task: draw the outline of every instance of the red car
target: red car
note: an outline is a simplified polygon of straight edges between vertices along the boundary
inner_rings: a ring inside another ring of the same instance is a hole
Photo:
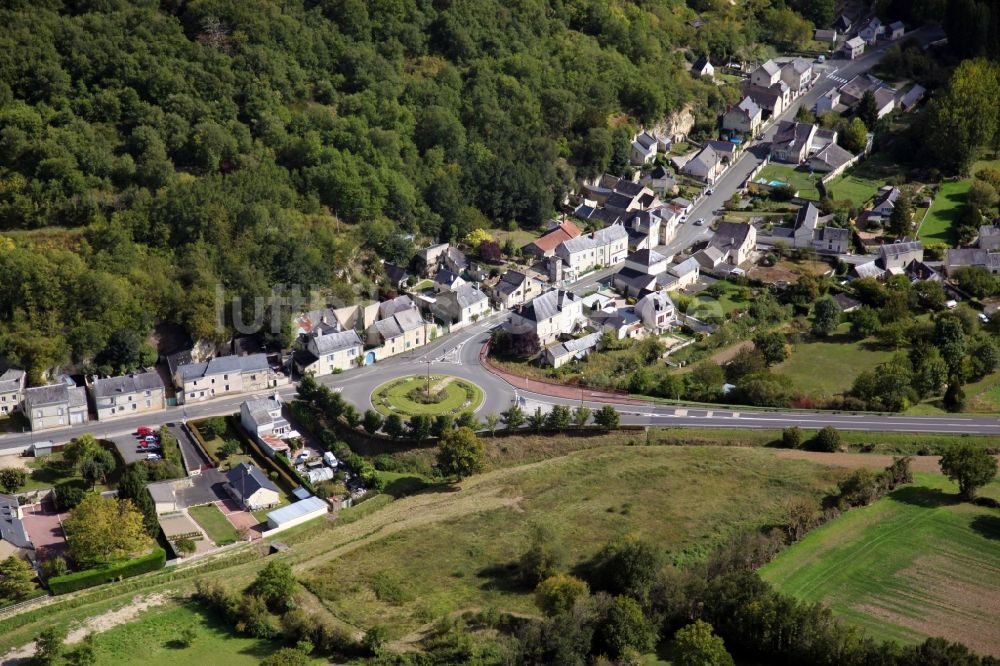
[[[146,426],[140,426],[137,430],[137,435],[140,437],[144,437],[155,434],[155,432],[153,428]]]

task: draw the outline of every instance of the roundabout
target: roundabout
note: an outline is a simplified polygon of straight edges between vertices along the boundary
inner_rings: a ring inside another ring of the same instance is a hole
[[[455,415],[468,411],[474,412],[480,408],[484,401],[484,393],[480,387],[469,381],[455,376],[439,374],[435,375],[410,375],[396,378],[377,387],[371,394],[371,402],[374,408],[383,415],[397,414],[402,417],[421,415],[437,416],[446,414]]]

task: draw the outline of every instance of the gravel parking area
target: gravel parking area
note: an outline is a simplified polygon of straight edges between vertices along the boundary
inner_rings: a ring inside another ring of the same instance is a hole
[[[136,462],[145,460],[148,452],[144,451],[139,451],[139,437],[133,434],[112,437],[111,439],[126,465]]]

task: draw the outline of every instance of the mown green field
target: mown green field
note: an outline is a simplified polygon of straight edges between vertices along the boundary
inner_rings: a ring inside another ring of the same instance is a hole
[[[231,523],[226,518],[218,507],[213,504],[193,507],[188,510],[190,515],[205,531],[211,540],[220,546],[234,543],[238,538],[238,533]]]
[[[835,201],[849,200],[856,206],[860,207],[872,199],[879,189],[886,183],[882,181],[853,174],[846,174],[837,177],[828,183],[827,190]]]
[[[958,240],[954,225],[961,206],[965,203],[966,197],[974,178],[967,178],[960,180],[943,183],[934,199],[932,206],[918,232],[918,237],[924,242],[941,242],[953,247]],[[1000,168],[1000,160],[981,160],[972,165],[970,173],[974,174],[983,168]],[[918,209],[918,215],[923,212]]]
[[[444,414],[456,414],[463,410],[474,411],[484,402],[482,389],[470,382],[452,376],[430,375],[430,385],[432,392],[438,392],[443,396],[440,401],[426,404],[415,400],[410,394],[415,391],[426,389],[426,376],[415,375],[405,378],[393,380],[376,388],[372,395],[372,402],[376,410],[385,415],[395,413],[405,417],[417,414],[433,415]]]
[[[819,176],[812,176],[805,171],[801,171],[790,165],[781,165],[772,163],[765,167],[757,178],[763,178],[769,181],[778,180],[791,185],[798,193],[801,198],[819,200],[819,194],[816,184],[819,180]]]
[[[915,642],[929,636],[942,636],[963,642],[979,652],[1000,656],[1000,633],[997,626],[997,610],[1000,597],[1000,510],[957,501],[957,486],[939,474],[918,474],[913,485],[904,487],[868,507],[853,510],[810,534],[761,570],[761,575],[779,590],[801,600],[826,604],[839,616],[878,638]],[[996,480],[980,494],[1000,499],[1000,481]]]
[[[546,525],[571,554],[568,567],[585,561],[611,538],[633,532],[650,538],[668,548],[676,562],[698,559],[736,533],[783,521],[790,498],[805,497],[817,500],[831,490],[842,471],[807,462],[780,459],[769,449],[622,446],[590,449],[511,468],[502,468],[464,481],[459,488],[441,487],[393,503],[348,528],[364,526],[365,544],[344,543],[351,553],[326,562],[303,561],[301,575],[334,615],[359,628],[384,623],[396,639],[457,610],[493,607],[513,612],[538,613],[530,590],[519,585],[512,565],[528,546],[534,525]]]
[[[118,626],[95,636],[96,663],[105,666],[130,665],[140,663],[146,666],[175,666],[179,664],[210,664],[214,666],[249,666],[259,664],[261,660],[282,646],[278,642],[236,636],[217,618],[187,602],[170,602],[163,606],[153,608],[142,613],[137,621]],[[182,631],[189,626],[195,629],[195,638],[188,647],[178,641]]]

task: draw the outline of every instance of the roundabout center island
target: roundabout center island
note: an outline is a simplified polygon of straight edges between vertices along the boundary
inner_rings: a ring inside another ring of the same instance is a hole
[[[371,403],[377,411],[384,415],[396,414],[402,417],[408,417],[416,415],[427,415],[434,416],[446,414],[457,415],[463,412],[474,412],[483,405],[484,395],[482,388],[468,381],[452,375],[413,375],[396,378],[377,387],[371,395]]]

